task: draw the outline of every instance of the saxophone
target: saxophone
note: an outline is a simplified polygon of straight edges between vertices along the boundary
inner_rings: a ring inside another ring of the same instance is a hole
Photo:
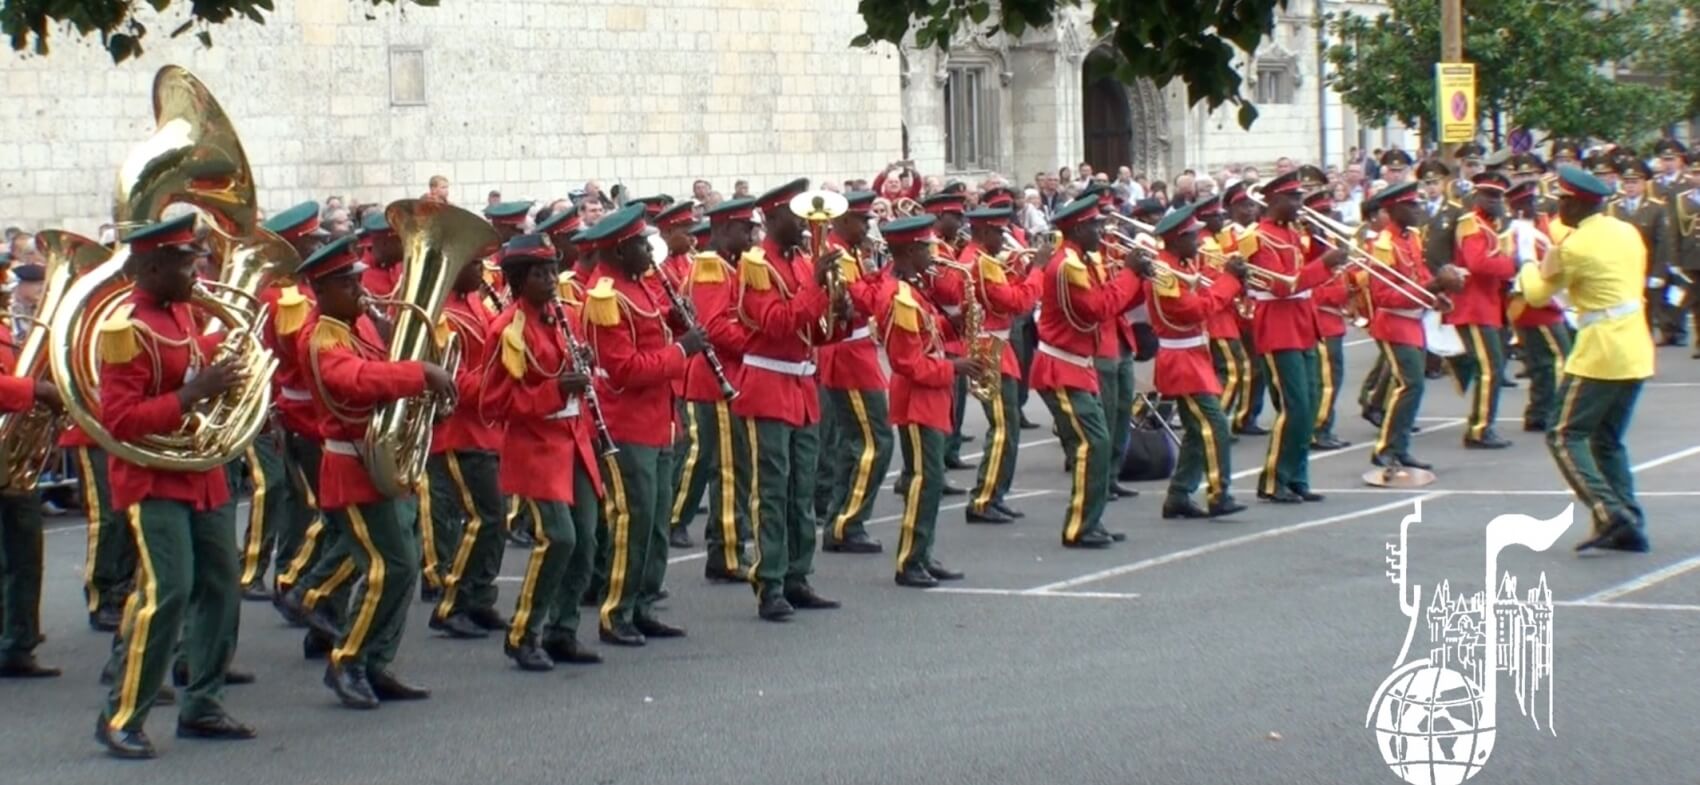
[[[985,307],[981,301],[973,267],[948,261],[939,256],[938,262],[963,275],[963,303],[961,312],[962,334],[965,356],[976,364],[977,371],[967,378],[968,391],[977,399],[983,402],[994,400],[1000,393],[1001,360],[1005,343],[1004,339],[984,332]]]

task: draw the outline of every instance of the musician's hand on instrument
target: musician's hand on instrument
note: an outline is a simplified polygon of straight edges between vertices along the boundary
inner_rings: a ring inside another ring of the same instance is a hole
[[[34,395],[36,402],[54,412],[63,411],[64,407],[62,398],[56,385],[50,381],[38,380],[34,386]]]
[[[424,363],[425,380],[427,391],[438,395],[451,395],[455,393],[456,389],[453,376],[444,368],[432,363]]]
[[[241,380],[236,358],[227,358],[201,369],[178,390],[178,399],[185,407],[222,394],[237,385]]]
[[[977,375],[984,372],[985,368],[978,360],[967,357],[957,357],[951,359],[956,375],[960,377]]]
[[[832,249],[815,260],[814,278],[817,284],[824,285],[828,277],[836,267],[837,263],[844,255],[843,249]]]
[[[580,394],[589,388],[591,382],[590,377],[584,374],[575,372],[567,372],[557,378],[558,386],[563,397],[569,397]]]
[[[1462,269],[1454,265],[1449,264],[1441,267],[1428,284],[1426,288],[1433,292],[1457,292],[1463,289],[1465,281],[1465,274]]]
[[[698,326],[691,329],[680,336],[677,342],[687,356],[693,356],[705,350],[708,345],[708,340],[704,331]]]
[[[1223,267],[1226,272],[1243,282],[1246,278],[1249,272],[1249,266],[1243,258],[1236,256],[1230,257]]]
[[[1344,248],[1333,248],[1323,254],[1320,258],[1327,268],[1331,270],[1335,270],[1345,265],[1349,258],[1349,252]]]
[[[1148,279],[1154,277],[1155,267],[1150,256],[1142,254],[1134,254],[1125,263],[1128,269],[1140,277]]]

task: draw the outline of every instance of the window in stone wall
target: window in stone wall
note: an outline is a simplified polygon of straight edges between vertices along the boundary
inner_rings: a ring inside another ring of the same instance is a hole
[[[418,47],[391,47],[389,54],[390,97],[392,106],[421,106],[427,103],[426,92],[424,50]]]
[[[953,65],[948,68],[944,94],[946,164],[950,170],[987,170],[996,168],[997,115],[996,111],[997,93],[990,68],[983,65]]]
[[[1270,60],[1262,59],[1257,63],[1255,90],[1255,102],[1259,104],[1290,104],[1294,102],[1296,67],[1292,62],[1284,59]]]

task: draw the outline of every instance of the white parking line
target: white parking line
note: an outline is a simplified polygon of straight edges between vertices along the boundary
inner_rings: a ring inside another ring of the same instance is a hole
[[[1515,490],[1503,489],[1471,489],[1469,490],[1448,490],[1449,494],[1460,496],[1572,496],[1573,492],[1567,489],[1534,490],[1530,489]],[[1423,489],[1406,489],[1364,487],[1360,488],[1314,488],[1314,492],[1325,495],[1415,495],[1427,492]],[[1639,491],[1635,493],[1638,499],[1653,498],[1690,497],[1700,496],[1700,491]]]
[[[1369,449],[1374,446],[1375,441],[1367,441],[1354,444],[1344,448],[1336,450],[1312,453],[1309,460],[1316,461]],[[1413,436],[1419,438],[1423,436],[1463,425],[1468,421],[1461,418],[1448,418],[1442,423],[1424,428],[1422,432]],[[1260,474],[1262,470],[1262,465],[1233,473],[1230,479],[1241,479]]]
[[[1689,448],[1641,463],[1630,468],[1633,473],[1637,473],[1671,463],[1700,453],[1700,444]]]
[[[1026,590],[957,587],[936,587],[925,590],[930,593],[969,595],[1084,599],[1103,599],[1126,600],[1139,598],[1141,594],[1133,593],[1095,592],[1057,592]]]
[[[1581,598],[1576,602],[1599,604],[1607,603],[1615,599],[1649,588],[1663,582],[1700,568],[1700,556],[1694,556],[1661,569],[1643,575]]]
[[[1625,602],[1594,602],[1578,600],[1579,601],[1559,601],[1552,603],[1556,606],[1578,608],[1626,610],[1700,612],[1700,605],[1690,604],[1629,603]]]

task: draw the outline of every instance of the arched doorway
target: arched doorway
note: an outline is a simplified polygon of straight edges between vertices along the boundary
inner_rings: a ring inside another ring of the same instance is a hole
[[[1085,161],[1099,171],[1108,172],[1113,177],[1118,167],[1131,166],[1134,131],[1130,97],[1126,87],[1108,74],[1094,77],[1092,67],[1088,63],[1083,80],[1083,120]]]

